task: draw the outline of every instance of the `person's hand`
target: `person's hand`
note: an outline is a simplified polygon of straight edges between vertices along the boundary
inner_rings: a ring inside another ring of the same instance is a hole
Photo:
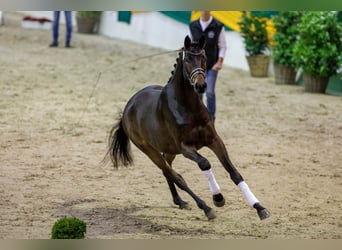
[[[222,69],[222,62],[219,61],[217,62],[216,63],[212,68],[212,70],[214,70],[218,71]]]

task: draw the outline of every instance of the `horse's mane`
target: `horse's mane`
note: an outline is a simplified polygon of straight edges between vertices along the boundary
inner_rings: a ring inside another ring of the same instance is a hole
[[[182,52],[184,48],[183,46],[179,51],[178,53],[178,57],[176,59],[176,63],[172,66],[174,67],[172,71],[171,72],[171,76],[169,78],[168,83],[170,83],[174,76],[175,71],[176,67],[179,62],[180,59],[182,55]]]

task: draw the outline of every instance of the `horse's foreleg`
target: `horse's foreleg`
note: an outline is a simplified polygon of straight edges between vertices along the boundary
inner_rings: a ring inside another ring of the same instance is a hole
[[[269,211],[262,206],[261,205],[259,201],[254,194],[253,194],[241,175],[230,160],[226,149],[222,141],[218,136],[215,141],[209,146],[216,155],[227,171],[229,173],[232,180],[239,188],[245,196],[250,206],[256,209],[260,219],[262,220],[268,218],[270,215]]]
[[[174,183],[171,179],[166,176],[165,177],[166,179],[170,190],[172,195],[174,204],[178,205],[180,209],[188,208],[188,203],[182,200],[177,191]],[[175,155],[165,154],[163,154],[163,156],[165,160],[168,164],[171,169],[172,167],[172,162],[175,158]]]
[[[206,178],[208,182],[211,193],[212,191],[214,205],[218,207],[222,207],[225,203],[225,199],[221,193],[220,188],[216,180],[213,172],[212,171],[211,166],[208,160],[202,156],[194,149],[183,144],[182,145],[182,152],[185,157],[196,162],[202,171]]]

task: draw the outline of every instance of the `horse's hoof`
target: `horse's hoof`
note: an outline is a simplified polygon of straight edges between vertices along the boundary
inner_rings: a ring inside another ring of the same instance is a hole
[[[264,208],[264,209],[258,211],[258,213],[260,220],[263,220],[271,216],[271,214],[268,210]]]
[[[191,210],[191,208],[187,202],[182,202],[179,206],[180,210],[181,209]]]
[[[212,220],[216,218],[216,215],[214,211],[212,210],[214,209],[210,209],[210,210],[205,212],[206,217],[207,215],[208,220]]]
[[[213,202],[216,207],[223,207],[225,204],[225,200],[222,194],[220,192],[219,194],[213,195]]]
[[[179,209],[190,209],[188,203],[184,201],[179,197],[177,199],[177,197],[173,199],[173,201],[175,205],[178,205]]]

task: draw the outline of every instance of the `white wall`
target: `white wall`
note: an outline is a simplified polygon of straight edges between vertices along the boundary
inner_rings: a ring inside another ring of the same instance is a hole
[[[232,67],[241,69],[245,70],[249,70],[249,67],[247,62],[245,49],[242,36],[237,32],[231,31],[227,31],[226,34],[227,50],[225,58],[224,63]]]
[[[155,47],[161,48],[167,50],[174,50],[183,46],[184,37],[188,34],[188,25],[179,22],[159,12],[149,12],[137,13],[132,15],[130,24],[118,21],[118,11],[104,11],[102,15],[100,26],[99,33],[103,35],[141,43]],[[237,68],[245,70],[249,70],[245,54],[243,40],[239,33],[231,31],[226,31],[227,49],[224,64]],[[36,17],[44,17],[52,19],[53,18],[52,11],[18,11]],[[76,10],[73,13],[73,25],[76,26]],[[65,23],[64,13],[61,13],[60,23]]]
[[[159,12],[153,12],[137,13],[132,15],[130,24],[118,21],[118,13],[115,11],[105,11],[102,16],[99,32],[104,35],[137,42],[164,49],[169,50],[177,49],[183,46],[184,37],[188,34],[188,25],[179,22]],[[228,47],[224,62],[227,65],[241,69],[248,70],[248,65],[245,56],[244,44],[242,38],[239,33],[231,31],[226,32],[227,47]]]
[[[47,18],[51,20],[53,20],[53,11],[16,11],[22,13],[24,13],[23,14],[38,18],[42,18],[43,17]],[[72,16],[72,22],[73,26],[76,26],[76,11],[73,11]],[[65,16],[63,10],[60,15],[60,23],[65,24]]]
[[[188,31],[186,26],[181,23],[170,18],[158,12],[137,13],[132,15],[130,24],[118,21],[118,16],[117,12],[111,11],[107,11],[103,13],[100,26],[100,33],[112,37],[139,42],[152,46],[170,50],[177,49],[183,46],[184,37],[186,36]]]

